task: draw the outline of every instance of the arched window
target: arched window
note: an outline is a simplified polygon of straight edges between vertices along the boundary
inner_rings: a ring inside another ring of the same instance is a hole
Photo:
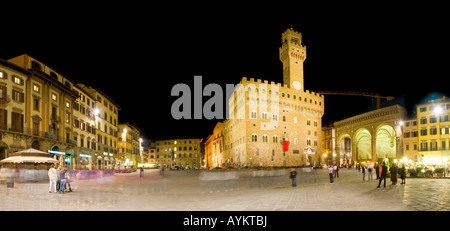
[[[278,136],[274,135],[273,138],[273,143],[278,143]]]
[[[283,116],[283,122],[286,122],[286,116]]]
[[[257,135],[256,134],[252,134],[252,142],[257,142]]]

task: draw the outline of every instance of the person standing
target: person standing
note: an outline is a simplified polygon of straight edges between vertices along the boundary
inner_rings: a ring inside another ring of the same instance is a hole
[[[290,173],[290,177],[292,181],[292,187],[296,187],[296,179],[297,173],[294,168],[292,168]]]
[[[363,177],[363,182],[365,179],[365,166],[361,165],[361,169]]]
[[[392,184],[395,185],[397,184],[397,179],[398,169],[395,163],[391,166],[390,170],[391,176],[391,178]]]
[[[380,166],[377,162],[376,165],[375,170],[377,178],[376,178],[378,181],[380,174]]]
[[[334,177],[336,178],[337,177],[338,179],[339,175],[339,165],[336,165],[335,168],[335,172]]]
[[[379,181],[379,186],[378,184],[377,188],[380,188],[381,182],[384,178],[384,189],[386,186],[386,180],[387,170],[387,166],[386,166],[384,161],[381,167],[380,165],[381,171]]]
[[[49,193],[53,193],[52,192],[56,193],[56,186],[58,178],[57,171],[55,168],[55,165],[51,165],[51,167],[48,171],[49,183]]]
[[[144,171],[142,167],[140,167],[140,178],[144,178]]]
[[[330,183],[333,183],[334,182],[333,175],[333,171],[334,169],[332,165],[330,165],[328,169],[330,178]]]
[[[60,169],[60,187],[58,193],[59,193],[63,194],[65,189],[66,183],[66,177],[67,169],[63,167],[63,168]]]
[[[373,170],[373,167],[370,165],[369,165],[367,170],[368,172],[368,179],[369,181],[373,180],[372,174]]]
[[[402,181],[401,184],[406,184],[405,177],[406,179],[406,171],[404,163],[401,168],[399,170],[400,177]]]

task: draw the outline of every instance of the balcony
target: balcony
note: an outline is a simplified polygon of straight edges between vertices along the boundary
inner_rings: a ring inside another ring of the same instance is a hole
[[[50,119],[55,122],[60,122],[61,121],[60,116],[53,114],[52,113]]]
[[[11,99],[9,95],[0,95],[0,103],[8,103],[12,100]]]
[[[68,143],[73,145],[76,146],[77,146],[77,141],[75,140],[69,140]]]
[[[46,132],[45,133],[45,138],[52,139],[53,140],[57,140],[57,135],[52,133]]]

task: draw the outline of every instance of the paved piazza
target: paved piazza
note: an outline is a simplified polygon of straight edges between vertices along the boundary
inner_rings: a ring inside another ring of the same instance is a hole
[[[0,185],[0,209],[8,211],[13,210],[52,211],[56,210],[73,211],[126,211],[130,210],[161,211],[347,211],[433,211],[450,210],[450,180],[435,178],[407,178],[406,185],[392,185],[388,178],[386,188],[376,188],[378,181],[362,181],[362,174],[354,169],[340,169],[340,177],[336,179],[334,184],[330,184],[328,175],[325,169],[308,172],[299,171],[296,188],[291,187],[288,175],[289,170],[257,171],[248,170],[232,171],[209,171],[199,170],[165,171],[165,176],[160,176],[158,170],[145,170],[145,179],[140,179],[138,173],[121,174],[92,180],[78,180],[71,183],[73,191],[62,194],[48,193],[48,182],[32,183],[16,183],[14,188],[7,188],[5,184]]]

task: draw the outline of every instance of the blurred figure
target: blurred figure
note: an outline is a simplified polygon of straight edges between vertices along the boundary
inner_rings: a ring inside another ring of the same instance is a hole
[[[55,194],[56,192],[56,186],[58,178],[57,171],[55,168],[55,165],[51,165],[51,167],[48,171],[49,183],[49,193],[52,193],[52,190]]]
[[[397,179],[398,169],[396,164],[395,163],[391,166],[390,170],[391,174],[391,180],[393,185],[396,185],[397,183]]]
[[[369,165],[367,170],[368,172],[368,179],[369,181],[373,180],[373,176],[372,175],[373,169],[372,165]]]
[[[7,188],[14,188],[14,182],[16,170],[13,168],[7,168],[6,171],[6,180]]]
[[[381,167],[380,165],[381,171],[379,181],[379,186],[378,184],[377,188],[380,188],[381,182],[384,178],[384,189],[386,186],[386,180],[387,170],[387,166],[386,166],[384,161]]]
[[[330,182],[331,183],[335,182],[334,181],[333,177],[333,173],[334,169],[332,165],[329,165],[328,172],[329,170]]]
[[[361,165],[360,167],[362,172],[363,178],[363,182],[365,179],[365,166]]]
[[[377,181],[380,177],[380,165],[377,164],[379,163],[375,163],[376,165],[375,170],[377,178],[376,177]]]
[[[297,171],[296,173],[295,168],[292,168],[290,173],[290,177],[292,180],[292,187],[296,187],[296,181]]]
[[[164,175],[164,168],[165,167],[161,166],[160,171],[160,175]]]
[[[404,163],[401,168],[399,170],[400,177],[402,182],[400,183],[402,184],[406,184],[405,177],[406,179],[406,169]]]
[[[335,177],[339,178],[339,165],[336,166],[336,164],[334,170],[335,170],[334,177],[337,178]]]
[[[67,173],[67,168],[62,167],[60,170],[60,187],[58,193],[59,193],[63,194],[65,189],[67,177],[66,175]]]
[[[144,171],[142,167],[140,167],[140,178],[144,178]]]

